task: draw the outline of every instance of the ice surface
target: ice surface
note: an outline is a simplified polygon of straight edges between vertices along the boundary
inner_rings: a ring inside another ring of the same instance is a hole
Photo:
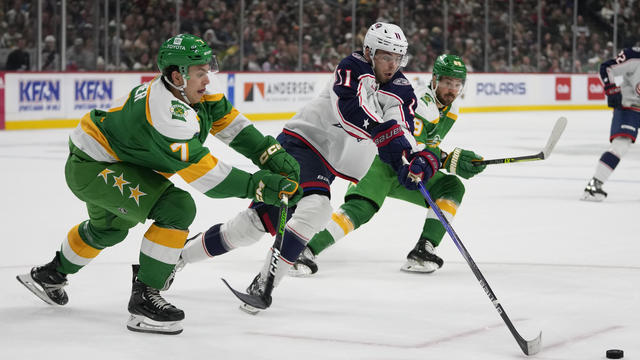
[[[5,359],[261,359],[512,359],[525,357],[447,234],[438,250],[446,265],[432,275],[409,274],[398,271],[407,253],[413,246],[422,228],[425,210],[390,198],[373,220],[319,256],[320,271],[313,279],[286,278],[274,292],[273,306],[254,317],[238,310],[238,302],[219,279],[223,277],[242,290],[259,269],[272,239],[265,236],[261,242],[211,260],[187,266],[165,297],[186,312],[184,332],[176,337],[133,333],[125,328],[130,287],[130,263],[136,262],[141,238],[149,223],[133,228],[124,242],[107,250],[79,273],[69,277],[69,303],[63,307],[49,307],[19,284],[14,276],[50,259],[70,228],[86,218],[86,210],[64,185],[64,168],[69,130],[0,131],[0,236],[3,246],[0,269],[0,358]],[[544,146],[555,120],[564,114],[570,122],[549,160],[526,163],[491,165],[478,177],[465,181],[467,191],[453,226],[523,337],[530,339],[543,331],[543,348],[535,359],[604,359],[607,348],[625,349],[625,359],[640,359],[640,241],[638,224],[640,212],[640,148],[633,146],[604,187],[610,197],[600,204],[578,200],[602,152],[607,149],[611,114],[608,110],[482,114],[462,114],[442,146],[447,151],[458,145],[490,158],[535,154]],[[179,186],[192,192],[199,209],[192,231],[200,231],[228,219],[249,204],[245,199],[210,200],[177,180]],[[245,169],[254,169],[250,162],[215,140],[209,143],[213,153],[224,161]],[[339,179],[334,183],[332,204],[339,207],[347,184]],[[276,135],[282,127],[283,121],[255,123],[264,132]]]

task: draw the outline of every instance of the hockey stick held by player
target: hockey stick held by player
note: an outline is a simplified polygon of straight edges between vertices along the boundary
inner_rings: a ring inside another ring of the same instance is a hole
[[[423,207],[427,207],[417,188],[416,179],[424,181],[428,189],[433,192],[436,201],[449,218],[453,218],[466,190],[458,176],[467,179],[483,171],[486,166],[473,166],[470,161],[483,159],[471,151],[456,148],[448,155],[439,148],[440,143],[458,119],[458,99],[466,80],[466,66],[460,57],[453,55],[442,55],[437,58],[430,84],[425,89],[417,89],[418,105],[415,114],[413,135],[417,142],[424,144],[431,154],[438,154],[444,166],[432,176],[413,167],[422,157],[406,156],[411,163],[403,165],[399,175],[386,163],[376,158],[365,176],[356,184],[351,184],[345,196],[345,202],[332,216],[326,228],[314,236],[289,273],[294,276],[307,276],[319,270],[314,258],[325,249],[372,219],[382,206],[387,197],[397,198]],[[446,232],[432,210],[428,209],[423,229],[415,246],[407,256],[407,262],[400,268],[405,271],[430,273],[443,266],[443,260],[434,252]]]
[[[149,82],[135,87],[108,111],[94,110],[84,116],[70,136],[70,152],[65,169],[66,181],[73,194],[86,204],[89,218],[71,229],[50,263],[32,268],[29,273],[18,275],[17,279],[36,295],[49,304],[64,305],[69,301],[65,289],[68,275],[76,273],[91,262],[103,249],[116,245],[125,239],[130,229],[150,218],[153,222],[144,235],[139,255],[140,265],[134,267],[132,290],[128,308],[130,315],[127,328],[133,331],[167,334],[181,333],[184,312],[167,301],[158,291],[168,286],[196,213],[196,205],[188,192],[175,186],[166,178],[176,173],[195,188],[211,198],[245,198],[276,205],[282,193],[292,196],[292,203],[300,198],[299,182],[299,164],[271,137],[265,136],[221,94],[208,92],[209,75],[218,69],[212,49],[200,38],[186,33],[167,39],[160,47],[157,62],[161,74]],[[253,174],[231,166],[214,157],[204,144],[209,134],[214,135],[224,143],[254,162],[261,170]]]

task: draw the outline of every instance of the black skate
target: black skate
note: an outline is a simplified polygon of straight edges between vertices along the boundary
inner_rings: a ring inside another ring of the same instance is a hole
[[[603,182],[599,180],[594,177],[589,182],[585,188],[581,200],[590,201],[594,201],[598,202],[602,201],[607,197],[607,193],[602,189]]]
[[[159,290],[148,286],[137,279],[137,265],[133,265],[133,269],[134,275],[133,280],[131,297],[128,305],[128,309],[131,315],[126,327],[132,331],[149,333],[166,334],[173,335],[181,333],[183,330],[181,322],[185,317],[184,312],[168,302],[160,295]]]
[[[56,270],[60,263],[60,253],[56,252],[54,259],[50,262],[42,266],[32,268],[29,273],[16,276],[17,280],[21,283],[37,296],[48,304],[53,305],[65,305],[68,301],[68,296],[63,288],[67,285],[67,279],[66,274],[61,273]]]
[[[414,248],[407,256],[407,261],[401,268],[402,271],[410,272],[431,273],[442,267],[443,263],[443,259],[436,255],[434,246],[426,239],[420,239]]]
[[[264,301],[265,305],[264,309],[268,308],[272,302],[272,297],[269,295],[265,297],[264,292],[266,285],[266,281],[262,279],[261,275],[262,274],[258,273],[246,290],[248,295],[256,296],[260,298]],[[257,307],[252,306],[246,303],[240,304],[240,309],[250,314],[255,315],[262,309]]]
[[[307,246],[299,256],[293,265],[288,271],[289,276],[296,277],[307,277],[314,274],[318,271],[318,267],[315,261],[316,256],[313,253],[311,249]]]

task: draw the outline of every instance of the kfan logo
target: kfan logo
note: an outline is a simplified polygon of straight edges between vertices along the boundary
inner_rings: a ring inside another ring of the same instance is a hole
[[[113,99],[113,80],[92,79],[90,80],[75,80],[75,99],[74,110],[88,110],[96,108],[105,109],[111,107],[111,103]]]
[[[20,81],[19,86],[19,97],[21,103],[44,102],[56,102],[60,101],[60,81],[58,80],[53,81],[49,80],[30,80],[26,81]]]
[[[587,90],[588,100],[601,100],[605,99],[604,89],[602,83],[598,77],[589,77],[587,84]]]
[[[556,100],[571,100],[571,77],[556,77],[555,90]]]

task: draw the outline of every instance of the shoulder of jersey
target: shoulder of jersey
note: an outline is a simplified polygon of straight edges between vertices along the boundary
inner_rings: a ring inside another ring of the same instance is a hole
[[[392,77],[392,79],[380,88],[386,91],[389,91],[397,95],[406,100],[415,96],[413,87],[408,79],[399,71]]]
[[[171,139],[186,140],[193,138],[200,130],[199,122],[196,111],[190,106],[184,102],[178,99],[167,89],[158,77],[150,85],[148,100],[148,110],[147,115],[149,123],[162,135]]]
[[[359,74],[369,73],[372,74],[373,72],[371,66],[365,59],[362,54],[358,53],[359,52],[355,52],[341,60],[337,68],[345,68],[350,70],[355,71]]]

